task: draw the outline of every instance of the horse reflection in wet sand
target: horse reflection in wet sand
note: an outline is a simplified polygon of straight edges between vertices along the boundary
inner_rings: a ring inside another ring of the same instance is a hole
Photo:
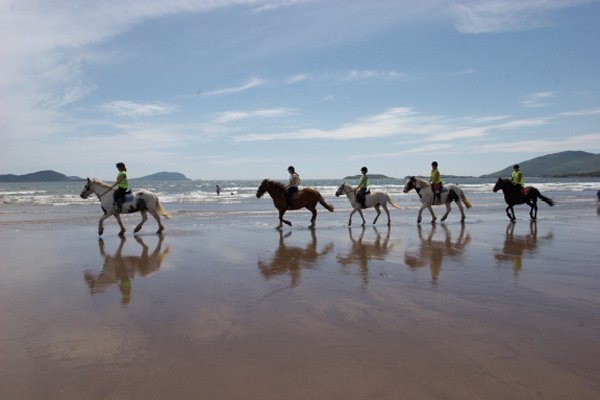
[[[386,227],[386,233],[383,238],[376,227],[371,227],[375,233],[375,239],[372,241],[365,241],[364,238],[366,228],[361,226],[361,231],[358,239],[355,239],[351,228],[348,228],[349,236],[352,243],[351,248],[347,255],[343,256],[338,255],[337,259],[338,263],[345,267],[353,265],[358,265],[360,269],[360,273],[365,287],[369,281],[369,263],[374,260],[379,261],[383,261],[393,247],[389,242],[390,238],[390,227]]]
[[[305,247],[293,246],[286,245],[285,239],[290,237],[293,232],[289,232],[284,235],[282,230],[278,230],[279,234],[279,238],[278,247],[269,261],[258,260],[258,267],[262,275],[268,279],[275,276],[286,275],[290,275],[290,287],[296,287],[300,282],[301,269],[311,269],[315,267],[319,258],[331,252],[334,247],[333,243],[329,243],[319,252],[317,248],[317,238],[315,230],[310,230],[311,240]]]
[[[518,274],[522,268],[522,260],[524,256],[536,253],[539,245],[537,230],[537,225],[535,221],[530,221],[529,226],[529,232],[515,235],[514,231],[516,223],[512,221],[506,227],[504,244],[501,250],[496,249],[495,259],[500,263],[506,262],[510,262],[512,267],[514,278],[518,278]],[[544,240],[553,240],[553,233],[551,232],[543,237]]]
[[[121,303],[125,305],[129,303],[131,296],[131,280],[136,276],[147,277],[157,272],[166,257],[170,252],[170,247],[167,247],[164,251],[161,249],[164,236],[160,234],[158,242],[153,252],[149,254],[149,248],[139,236],[135,236],[135,241],[142,246],[142,253],[138,256],[122,255],[126,239],[122,237],[118,248],[114,255],[106,254],[105,249],[104,241],[99,238],[99,250],[100,254],[103,259],[103,266],[101,273],[95,273],[88,271],[84,271],[84,278],[92,295],[106,291],[112,285],[118,285],[121,295]]]
[[[426,266],[429,266],[431,273],[431,283],[436,284],[441,271],[443,259],[446,257],[457,258],[461,257],[466,246],[470,243],[471,239],[469,233],[465,234],[465,225],[462,223],[458,237],[455,241],[452,240],[451,233],[446,225],[441,225],[445,235],[444,240],[434,240],[434,235],[438,225],[431,225],[431,230],[427,238],[424,239],[421,225],[418,225],[418,236],[420,240],[420,247],[418,253],[414,252],[405,252],[405,264],[413,270]]]

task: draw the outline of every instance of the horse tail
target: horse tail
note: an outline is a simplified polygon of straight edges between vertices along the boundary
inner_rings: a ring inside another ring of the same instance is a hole
[[[166,218],[166,219],[170,219],[172,216],[167,210],[163,208],[157,196],[155,196],[156,204],[156,212],[160,215]]]
[[[468,210],[470,207],[471,209],[472,205],[464,193],[464,192],[461,188],[460,191],[460,197],[463,202]]]
[[[545,202],[550,206],[554,206],[554,202],[553,200],[549,198],[544,196],[538,191],[538,195],[541,200]]]
[[[386,193],[386,197],[389,204],[393,206],[392,207],[399,209],[401,209],[401,207],[392,200],[389,194]]]
[[[331,212],[335,211],[333,206],[328,204],[320,194],[318,200],[321,205]]]

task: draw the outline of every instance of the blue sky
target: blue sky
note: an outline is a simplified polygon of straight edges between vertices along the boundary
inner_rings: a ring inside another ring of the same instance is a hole
[[[236,179],[285,178],[287,166],[293,164],[303,178],[335,178],[358,173],[361,166],[394,177],[428,173],[432,160],[438,160],[442,174],[482,175],[540,155],[566,150],[600,151],[600,4],[599,0],[382,1],[256,0],[60,1],[0,1],[0,133],[2,137],[0,173],[24,174],[49,168],[69,175],[114,179],[116,161],[125,161],[132,178],[160,171],[178,171],[193,179]]]

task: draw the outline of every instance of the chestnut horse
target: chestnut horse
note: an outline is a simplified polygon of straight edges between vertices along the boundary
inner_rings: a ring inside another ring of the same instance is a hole
[[[272,199],[275,206],[279,212],[279,224],[276,228],[281,228],[283,223],[292,226],[291,222],[282,218],[287,210],[286,193],[286,188],[282,183],[274,181],[268,179],[264,179],[258,188],[255,196],[259,198],[267,191]],[[310,228],[314,228],[317,215],[316,206],[318,202],[329,211],[333,212],[334,208],[326,202],[319,192],[311,188],[306,188],[301,190],[292,198],[291,205],[291,210],[297,210],[303,208],[307,208],[312,214],[311,223]]]

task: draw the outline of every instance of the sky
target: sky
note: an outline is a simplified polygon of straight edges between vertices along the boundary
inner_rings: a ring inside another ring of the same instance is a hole
[[[0,0],[0,174],[22,174],[51,169],[70,176],[115,179],[117,161],[126,162],[130,178],[164,171],[179,172],[194,180],[287,178],[287,167],[293,164],[303,179],[334,178],[357,174],[363,165],[372,173],[401,178],[408,175],[429,175],[431,161],[437,160],[442,175],[480,176],[541,155],[567,150],[600,151],[600,0],[358,0],[114,0],[94,1]]]

